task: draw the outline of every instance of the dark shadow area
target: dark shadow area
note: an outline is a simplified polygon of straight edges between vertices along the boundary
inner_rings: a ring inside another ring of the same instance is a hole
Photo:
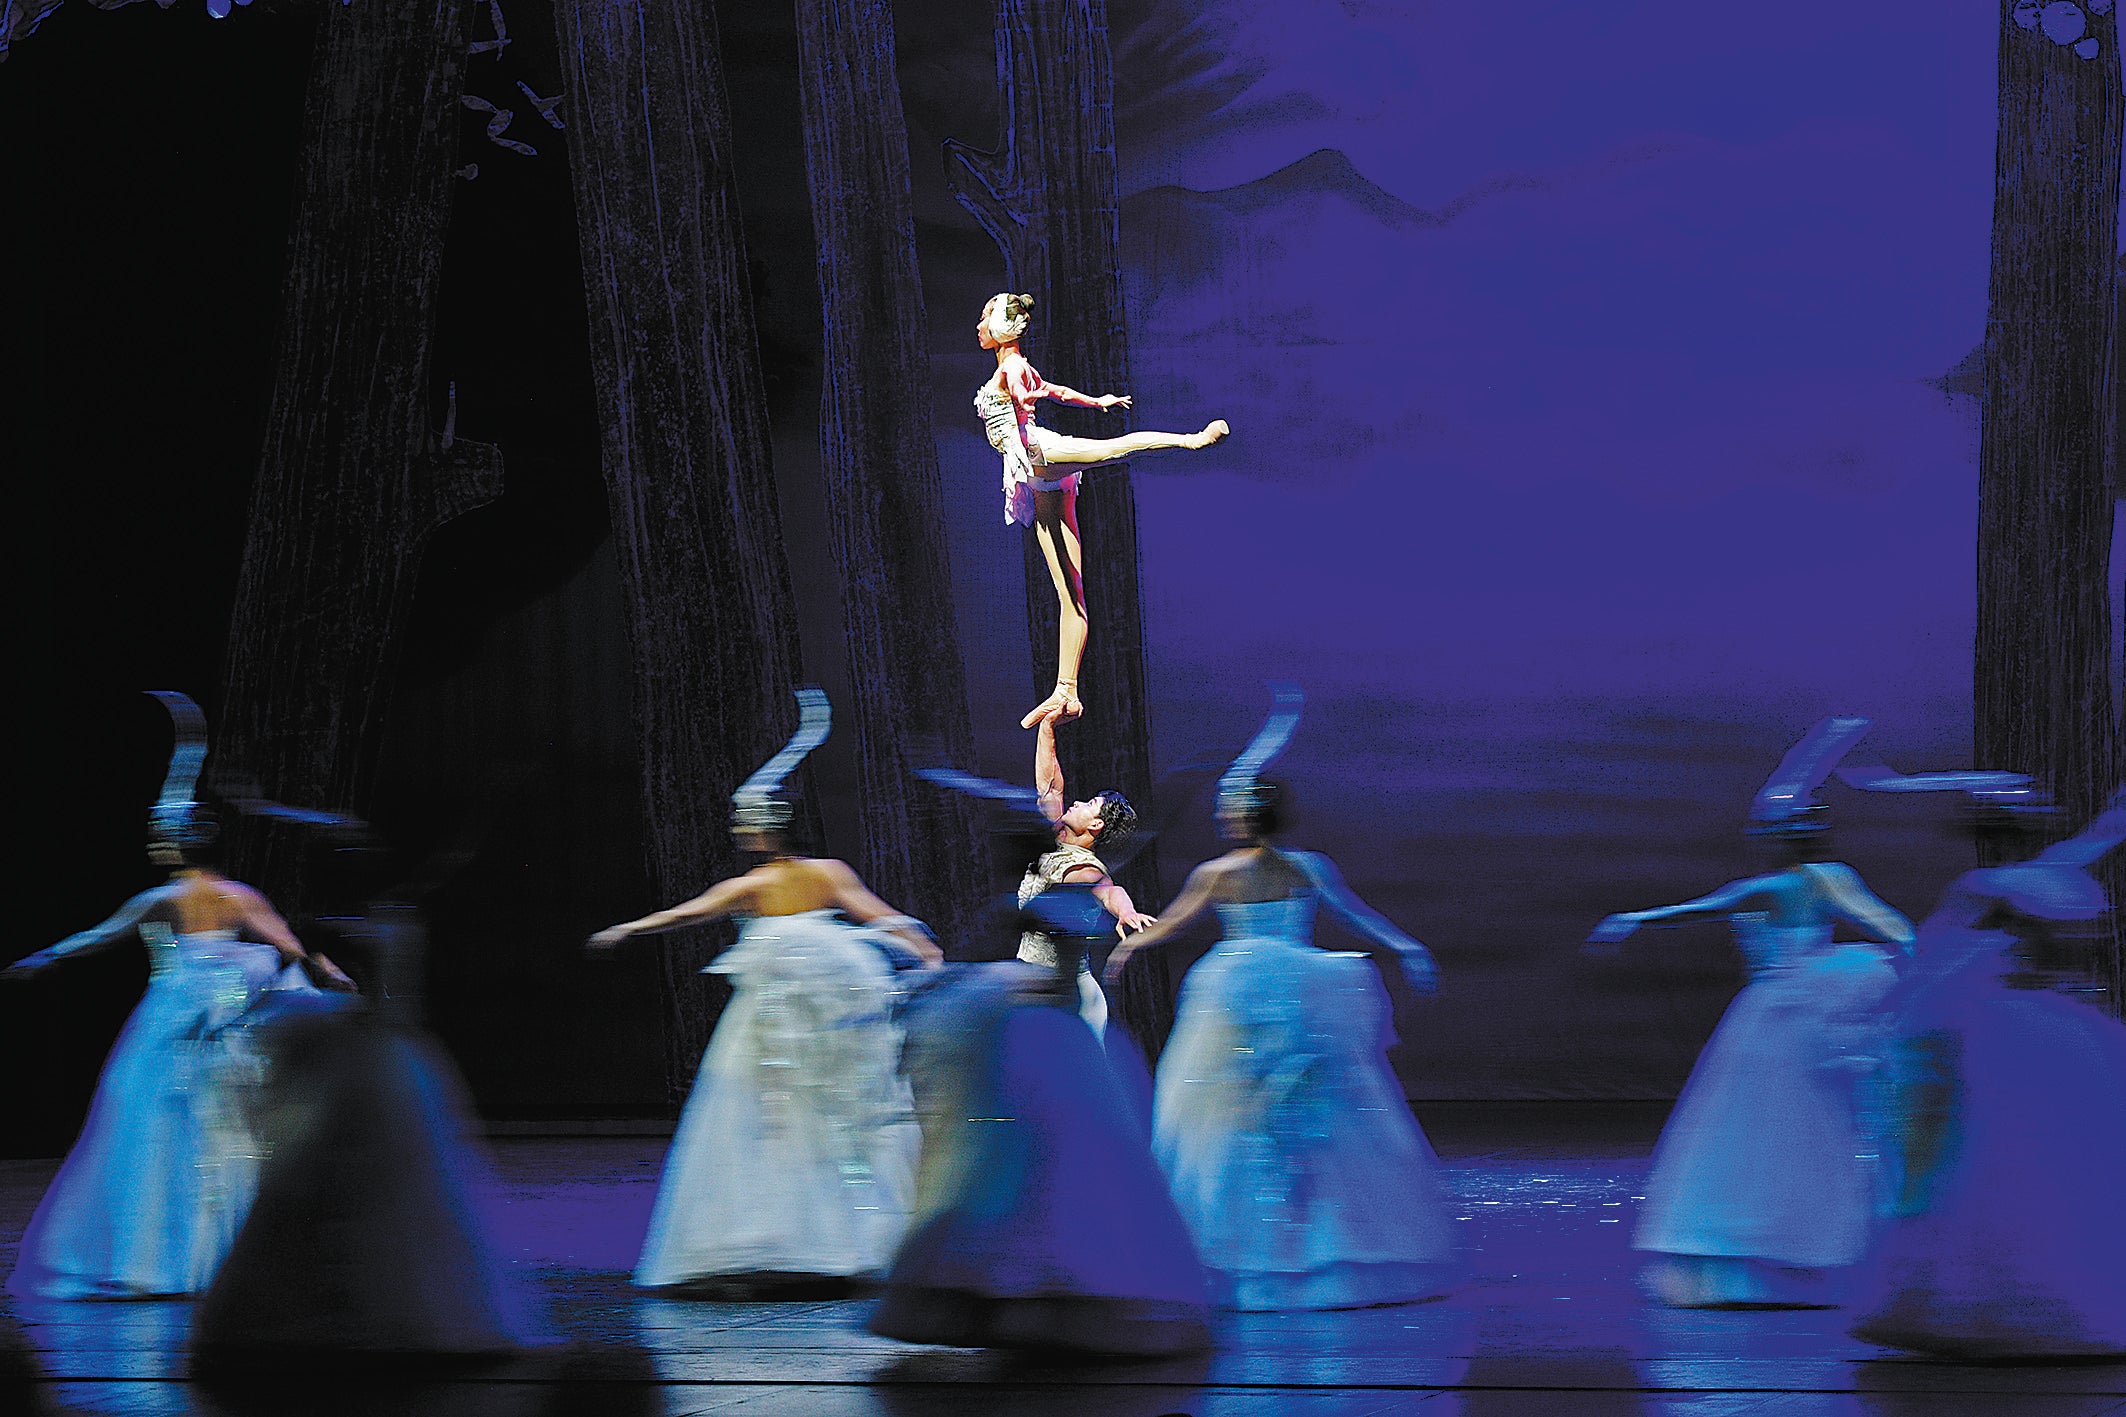
[[[1471,1359],[1458,1386],[1464,1417],[1535,1417],[1539,1414],[1570,1413],[1575,1417],[1627,1417],[1655,1410],[1640,1390],[1642,1381],[1629,1351],[1613,1348],[1588,1348],[1505,1354],[1479,1354]]]

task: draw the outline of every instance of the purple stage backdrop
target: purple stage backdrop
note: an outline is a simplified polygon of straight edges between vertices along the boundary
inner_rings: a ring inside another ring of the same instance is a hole
[[[1789,742],[1827,711],[1872,715],[1887,760],[1907,769],[1968,763],[1977,433],[1975,352],[1984,331],[1994,133],[1995,6],[1974,0],[1682,7],[1669,0],[1484,4],[1326,0],[1110,0],[1135,427],[1189,430],[1224,416],[1235,434],[1216,449],[1136,460],[1157,769],[1226,759],[1261,721],[1270,678],[1302,684],[1308,713],[1279,769],[1298,797],[1294,842],[1334,855],[1358,890],[1438,954],[1440,996],[1396,995],[1400,1071],[1413,1098],[1672,1097],[1742,974],[1721,927],[1646,933],[1609,963],[1583,962],[1577,944],[1605,912],[1693,896],[1757,865],[1739,830],[1747,798]],[[53,885],[16,955],[95,919],[141,882],[136,823],[161,767],[141,686],[213,690],[266,390],[306,41],[301,6],[210,24],[184,0],[172,12],[65,5],[0,68],[0,141],[35,156],[43,225],[16,222],[15,281],[41,280],[14,344],[41,360],[13,472],[29,498],[34,606],[53,621],[33,663],[53,686],[44,774],[59,831],[27,859]],[[602,519],[563,138],[517,103],[531,158],[486,143],[471,112],[437,363],[460,386],[459,434],[502,446],[509,493],[436,542],[383,752],[376,817],[415,847],[465,807],[484,757],[536,786],[435,904],[434,1023],[493,1110],[661,1104],[648,962],[586,966],[576,948],[588,930],[646,909],[618,592]],[[991,366],[971,330],[1003,261],[945,190],[941,141],[994,142],[998,114],[988,5],[908,4],[897,14],[954,576],[981,771],[1023,779],[1031,751],[1021,549],[969,399]],[[743,201],[807,673],[849,702],[817,458],[819,319],[788,3],[720,3]],[[1894,905],[1917,915],[1967,859],[1940,802],[1863,800],[1832,788],[1841,850]],[[504,0],[518,47],[469,71],[482,94],[557,87],[544,5]],[[856,856],[845,738],[817,759],[830,849]],[[1167,891],[1215,847],[1200,790],[1158,847]],[[186,576],[157,575],[173,516],[190,517]],[[181,40],[197,72],[163,74],[159,46]]]
[[[1738,833],[1746,799],[1789,741],[1826,711],[1869,714],[1889,760],[1914,767],[1968,762],[1977,425],[1975,350],[1983,334],[1993,155],[1994,9],[1988,5],[1681,7],[1664,4],[1114,3],[1111,7],[1137,426],[1190,429],[1223,415],[1237,433],[1214,451],[1137,459],[1158,767],[1229,752],[1258,721],[1271,677],[1304,684],[1309,714],[1283,766],[1302,802],[1296,841],[1335,854],[1360,889],[1439,954],[1445,983],[1436,1003],[1399,1002],[1400,1067],[1413,1097],[1671,1096],[1740,975],[1720,926],[1647,934],[1612,966],[1583,966],[1575,945],[1602,912],[1693,895],[1758,865]],[[1019,552],[995,516],[994,460],[960,403],[986,368],[961,329],[988,288],[934,259],[931,295],[964,627],[987,768],[1016,767],[1010,721],[1027,695],[1013,585]],[[1967,857],[1942,829],[1946,804],[1857,802],[1844,793],[1839,847],[1898,906],[1916,914]],[[943,89],[911,96],[911,115],[950,133],[971,123],[963,100]],[[1167,882],[1212,845],[1201,829],[1166,843]],[[964,38],[972,73],[985,35]]]

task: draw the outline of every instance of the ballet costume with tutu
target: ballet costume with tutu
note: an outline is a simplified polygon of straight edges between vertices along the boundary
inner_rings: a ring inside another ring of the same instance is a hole
[[[1906,1143],[1906,1172],[1895,1210],[1866,1267],[1854,1335],[1884,1345],[1978,1361],[2038,1357],[2126,1355],[2126,1234],[2117,1223],[2118,1198],[2126,1179],[2126,1025],[2082,1001],[2044,989],[2019,987],[2013,935],[1963,925],[1937,930],[1920,933],[1919,962],[1929,975],[1900,1012],[1896,1061],[1899,1130]]]
[[[1329,1309],[1425,1300],[1448,1291],[1460,1269],[1441,1165],[1412,1115],[1384,1053],[1393,1040],[1388,995],[1366,954],[1318,950],[1310,941],[1317,896],[1310,891],[1277,900],[1216,906],[1225,937],[1189,971],[1179,997],[1176,1025],[1157,1068],[1153,1150],[1212,1277],[1214,1302],[1239,1310]]]
[[[1068,959],[1060,969],[1018,962],[952,966],[908,1002],[906,1059],[924,1134],[916,1213],[869,1325],[873,1332],[914,1343],[1037,1348],[1106,1355],[1151,1355],[1197,1351],[1211,1341],[1204,1271],[1150,1153],[1140,1094],[1132,1091],[1121,1030],[1102,1037],[1081,1017]],[[1085,919],[1047,931],[1059,950],[1077,954],[1107,920],[1085,885],[1060,885],[1038,895],[1027,908],[1055,922],[1069,912]]]
[[[196,1293],[213,1278],[247,1213],[256,1187],[259,1152],[251,1124],[265,1066],[248,1028],[262,1003],[277,995],[319,993],[300,970],[272,946],[242,940],[231,929],[178,934],[151,920],[139,928],[150,959],[149,983],[105,1063],[82,1131],[29,1222],[8,1288],[19,1296],[62,1299],[172,1296]]]
[[[1003,457],[1003,488],[1006,525],[1032,526],[1035,520],[1033,492],[1076,489],[1081,475],[1073,468],[1051,477],[1046,455],[1059,436],[1037,425],[1032,406],[1046,394],[1046,384],[1032,366],[1021,359],[1001,370],[1002,389],[994,378],[977,389],[973,402],[991,446]],[[1023,459],[1011,455],[1016,450],[1023,450]]]
[[[1851,1266],[1863,1257],[1881,1206],[1884,1178],[1869,1098],[1885,1035],[1883,1006],[1897,979],[1887,955],[1873,945],[1831,942],[1829,925],[1778,926],[1760,913],[1738,913],[1731,921],[1751,974],[1702,1052],[1657,1145],[1633,1247],[1660,1256],[1646,1270],[1647,1285],[1665,1302],[1681,1307],[1818,1305],[1838,1303]]]
[[[730,976],[736,990],[718,1023],[669,1150],[635,1284],[651,1288],[737,1275],[870,1276],[887,1265],[907,1223],[920,1140],[906,1084],[897,1070],[903,1037],[892,1012],[898,993],[887,940],[826,910],[744,919],[738,941],[706,970]]]

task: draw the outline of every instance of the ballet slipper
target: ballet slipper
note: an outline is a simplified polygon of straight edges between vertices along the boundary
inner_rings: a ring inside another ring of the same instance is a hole
[[[1198,434],[1189,439],[1189,447],[1198,449],[1209,446],[1221,440],[1230,434],[1230,424],[1225,420],[1219,419],[1211,422]]]

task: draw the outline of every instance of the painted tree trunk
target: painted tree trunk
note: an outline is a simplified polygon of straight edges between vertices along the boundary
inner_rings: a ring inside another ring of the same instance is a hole
[[[463,441],[446,446],[430,429],[430,354],[442,253],[452,205],[464,56],[459,0],[366,0],[320,7],[270,409],[231,627],[216,758],[218,774],[251,780],[271,798],[307,806],[362,810],[423,549],[438,525],[502,493],[499,452]],[[293,911],[300,895],[300,841],[282,829],[232,822],[231,865]]]
[[[1129,392],[1129,368],[1119,247],[1119,181],[1114,148],[1112,67],[1104,0],[997,0],[996,45],[1004,124],[1002,148],[992,153],[948,143],[948,173],[955,195],[1005,254],[1007,288],[1035,296],[1034,321],[1022,348],[1043,372],[1088,393]],[[1137,513],[1126,463],[1096,469],[1083,478],[1078,502],[1090,635],[1080,686],[1086,717],[1059,734],[1070,790],[1081,795],[1112,786],[1149,808],[1151,745]],[[1037,543],[1026,537],[1026,579],[1034,701],[1046,696],[1054,680],[1057,615],[1055,592]],[[1126,973],[1124,1011],[1149,1051],[1155,1052],[1171,1022],[1174,990],[1163,955],[1139,955]],[[1041,415],[1064,433],[1112,437],[1126,430],[1117,414],[1058,407]],[[1144,851],[1122,878],[1144,909],[1156,909],[1159,891],[1154,854]]]
[[[730,125],[715,21],[709,6],[634,0],[559,0],[555,21],[569,97],[568,137],[612,530],[627,597],[653,881],[667,903],[690,897],[740,866],[729,836],[729,795],[793,730],[797,716],[792,691],[800,664],[732,165]],[[675,1098],[683,1095],[704,1051],[715,1009],[697,973],[718,942],[707,929],[665,937],[668,1081]]]
[[[2117,252],[2122,109],[2117,13],[2055,5],[2044,11],[2002,0],[1998,57],[1999,112],[1980,457],[1975,664],[1975,744],[1978,764],[2031,771],[2051,789],[2069,821],[2078,826],[2094,814],[2120,777],[2107,579],[2115,495]],[[2119,932],[2112,926],[2113,1004],[2118,1004]],[[2122,879],[2117,861],[2110,866],[2114,896]]]
[[[854,714],[863,841],[861,871],[876,893],[928,921],[946,943],[964,938],[988,888],[973,806],[961,795],[931,788],[911,776],[912,755],[940,754],[955,765],[972,766],[972,743],[953,597],[930,399],[927,327],[916,254],[906,132],[896,75],[893,20],[887,0],[797,0],[803,116],[824,325],[821,455],[831,536],[840,576]]]

